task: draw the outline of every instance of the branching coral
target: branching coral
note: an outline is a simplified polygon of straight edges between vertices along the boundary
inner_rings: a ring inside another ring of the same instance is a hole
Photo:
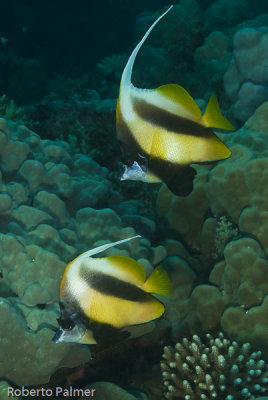
[[[6,118],[4,119],[15,121],[20,124],[24,123],[25,125],[30,123],[33,124],[33,122],[28,119],[26,114],[25,113],[23,108],[16,105],[13,100],[9,100],[5,94],[3,94],[0,98],[0,113],[1,117]]]
[[[238,236],[238,229],[233,226],[232,222],[228,220],[229,219],[225,216],[221,216],[217,222],[216,227],[215,248],[214,258],[216,258],[223,255],[224,248],[227,242],[234,238]]]
[[[210,400],[214,399],[229,400],[237,400],[248,399],[253,400],[262,394],[267,394],[268,386],[268,367],[264,360],[261,359],[262,351],[252,352],[250,343],[245,343],[241,346],[235,341],[232,342],[225,337],[223,333],[219,333],[218,337],[214,338],[208,333],[204,342],[202,342],[199,336],[193,334],[192,341],[185,338],[174,347],[168,346],[165,347],[163,356],[164,360],[161,365],[164,382],[166,388],[165,399],[171,399],[175,398],[189,400]]]

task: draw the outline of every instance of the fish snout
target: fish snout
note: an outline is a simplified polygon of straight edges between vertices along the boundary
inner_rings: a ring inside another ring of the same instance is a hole
[[[59,328],[56,332],[52,340],[53,342],[58,343],[62,341],[61,339],[62,337],[63,332],[62,328]]]

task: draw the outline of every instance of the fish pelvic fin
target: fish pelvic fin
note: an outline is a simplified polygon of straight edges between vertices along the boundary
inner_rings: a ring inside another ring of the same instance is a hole
[[[168,275],[161,265],[154,269],[154,270],[152,274],[147,279],[142,287],[142,289],[149,293],[157,294],[166,296],[171,297],[172,293],[172,285],[170,279]]]
[[[121,86],[128,86],[131,84],[131,80],[133,65],[137,54],[139,50],[151,32],[161,19],[170,11],[173,6],[172,4],[163,14],[159,16],[159,17],[151,26],[147,31],[140,42],[138,44],[135,48],[130,56],[126,65],[123,72],[121,80]]]
[[[85,332],[84,336],[80,339],[79,343],[84,344],[97,344],[97,342],[92,331],[88,329]]]
[[[205,126],[227,130],[234,130],[233,126],[221,113],[217,98],[215,93],[213,93],[209,101],[205,111],[202,117],[202,121]]]

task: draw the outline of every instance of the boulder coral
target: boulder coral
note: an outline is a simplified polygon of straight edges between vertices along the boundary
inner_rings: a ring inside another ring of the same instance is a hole
[[[84,363],[90,359],[90,351],[88,347],[67,343],[56,344],[51,340],[58,325],[56,320],[59,316],[59,288],[61,277],[67,263],[80,253],[108,241],[113,241],[136,235],[135,229],[124,225],[120,217],[108,206],[121,198],[111,186],[108,170],[101,167],[90,158],[80,154],[73,155],[70,148],[65,142],[44,140],[24,126],[0,118],[0,166],[1,174],[0,197],[0,251],[1,267],[0,290],[0,312],[1,326],[0,351],[1,355],[0,374],[3,378],[17,385],[30,385],[48,382],[52,374],[61,367],[73,367]],[[152,268],[150,261],[154,262],[166,255],[164,247],[152,248],[148,239],[141,239],[121,246],[117,249],[110,249],[113,253],[129,255],[143,262],[147,258],[147,269]]]
[[[194,63],[195,75],[198,79],[199,83],[194,92],[196,96],[203,96],[209,90],[214,91],[222,86],[223,77],[229,65],[231,57],[231,49],[229,37],[225,33],[218,31],[211,32],[205,39],[204,44],[196,49],[194,53]]]
[[[237,31],[233,38],[233,56],[226,73],[224,77],[224,84],[225,92],[232,102],[232,111],[235,118],[243,122],[247,120],[261,104],[267,100],[268,96],[268,79],[267,66],[268,56],[267,52],[268,40],[268,27],[261,27],[259,28],[244,28]]]
[[[268,102],[262,105],[240,130],[225,137],[225,141],[232,151],[232,155],[229,159],[211,166],[197,166],[198,171],[193,191],[186,199],[172,195],[164,185],[160,189],[157,201],[158,212],[165,217],[170,227],[177,231],[192,250],[193,258],[199,260],[199,264],[189,262],[189,267],[198,272],[202,281],[196,280],[195,286],[189,295],[183,316],[177,315],[186,332],[199,333],[210,331],[224,330],[233,340],[250,341],[255,349],[259,346],[266,360],[268,356],[267,323],[268,290],[268,216],[267,212],[268,202],[267,182],[268,164],[267,128]],[[225,225],[218,229],[223,220]]]
[[[267,135],[267,122],[268,102],[265,102],[241,129],[234,133],[220,136],[232,151],[232,156],[226,160],[210,166],[196,166],[198,173],[196,177],[193,192],[186,198],[173,196],[164,184],[161,188],[157,200],[157,207],[159,214],[165,216],[170,226],[178,232],[189,245],[195,248],[200,248],[201,232],[204,221],[209,214],[219,218],[223,215],[229,216],[234,223],[239,224],[242,212],[246,207],[261,212],[265,211],[267,207],[267,178],[267,160],[268,156]]]
[[[251,8],[251,4],[249,0],[237,0],[235,3],[231,0],[216,0],[212,2],[205,12],[205,22],[203,28],[205,32],[210,32],[213,30],[227,31],[229,29],[246,20],[249,16],[254,15]]]

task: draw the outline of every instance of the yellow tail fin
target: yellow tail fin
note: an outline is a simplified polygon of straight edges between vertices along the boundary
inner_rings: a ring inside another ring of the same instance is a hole
[[[144,284],[142,289],[146,291],[146,292],[151,293],[167,296],[171,296],[172,292],[172,285],[170,280],[166,272],[163,268],[162,266],[158,266],[148,278]]]
[[[208,103],[207,107],[203,116],[202,115],[202,120],[207,127],[211,127],[228,130],[234,130],[234,128],[230,122],[222,115],[220,109],[216,95],[213,93]]]

